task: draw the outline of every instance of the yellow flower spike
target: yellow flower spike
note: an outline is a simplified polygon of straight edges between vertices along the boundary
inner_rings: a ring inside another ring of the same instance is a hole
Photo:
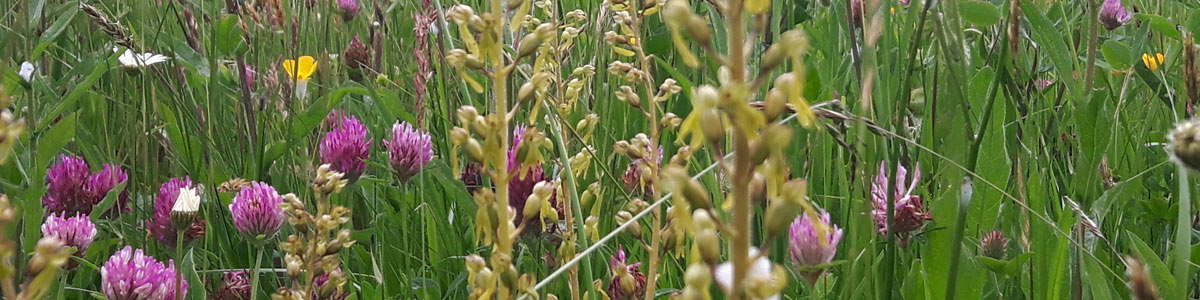
[[[288,59],[283,62],[284,69],[290,77],[300,81],[305,81],[310,79],[313,73],[315,73],[318,63],[312,56],[302,56],[298,59],[299,63],[299,67],[297,69],[297,60]]]
[[[470,85],[473,90],[478,93],[483,93],[483,87],[480,83],[476,81],[468,74],[464,71],[460,70],[458,73],[459,76]]]
[[[530,9],[530,0],[520,0],[522,1],[519,7],[515,12],[514,16],[526,16]],[[521,22],[510,22],[510,31],[516,31],[521,27]]]
[[[696,56],[690,51],[690,46],[686,44],[682,36],[679,32],[679,30],[671,30],[671,34],[672,40],[677,51],[683,61],[687,66],[695,68],[700,64]]]
[[[463,24],[458,24],[459,36],[460,37],[470,53],[479,53],[480,49],[478,43],[475,39],[473,34],[465,23],[461,23]]]

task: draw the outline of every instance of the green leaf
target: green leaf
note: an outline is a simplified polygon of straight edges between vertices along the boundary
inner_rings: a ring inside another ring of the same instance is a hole
[[[119,197],[129,180],[122,182],[111,189],[106,195],[102,201],[95,206],[89,216],[92,220],[98,219],[113,206],[115,202]]]
[[[184,277],[184,280],[188,282],[187,292],[184,299],[197,300],[202,300],[206,299],[205,285],[196,271],[194,260],[194,249],[189,249],[187,253],[180,263],[180,271]]]
[[[39,136],[38,146],[39,145],[36,170],[41,170],[46,168],[56,155],[58,155],[61,149],[75,137],[75,132],[78,115],[73,114],[63,118],[57,123],[56,123],[43,134]]]
[[[1096,259],[1089,257],[1083,257],[1083,272],[1088,280],[1082,280],[1091,290],[1091,299],[1100,300],[1107,300],[1112,298],[1112,284],[1105,277],[1106,272],[1102,268]]]
[[[1177,292],[1175,280],[1170,271],[1163,261],[1158,257],[1154,250],[1135,234],[1127,231],[1128,240],[1133,251],[1144,266],[1148,268],[1155,285],[1159,290],[1164,299],[1176,299]]]
[[[79,10],[78,5],[69,5],[66,9],[52,25],[43,32],[40,38],[40,42],[47,42],[57,38],[70,23],[78,12]]]
[[[216,47],[219,53],[223,55],[230,55],[235,56],[244,54],[249,49],[243,37],[242,32],[238,24],[239,18],[235,15],[230,14],[225,16],[215,24],[213,28],[214,32],[214,38]]]
[[[1040,8],[1032,0],[1025,0],[1021,2],[1021,11],[1025,14],[1026,18],[1030,22],[1032,31],[1032,37],[1037,44],[1043,48],[1043,53],[1050,57],[1052,64],[1057,70],[1059,80],[1064,81],[1064,85],[1073,92],[1077,89],[1072,75],[1075,68],[1076,57],[1067,45],[1063,37],[1057,30],[1052,23],[1043,13],[1044,9]]]
[[[1145,21],[1149,21],[1151,27],[1165,36],[1171,37],[1177,39],[1182,39],[1182,34],[1171,21],[1164,17],[1157,15],[1141,13],[1133,15],[1138,19]]]
[[[965,1],[960,3],[959,4],[959,9],[964,19],[971,23],[981,27],[986,27],[994,25],[999,22],[1001,15],[997,7],[988,2],[980,1]]]
[[[1127,70],[1132,67],[1134,59],[1132,52],[1129,47],[1115,40],[1110,39],[1110,40],[1105,41],[1101,47],[1101,52],[1106,62],[1116,70]]]
[[[116,59],[117,54],[113,53],[104,61],[95,63],[91,65],[91,72],[81,81],[70,90],[67,94],[51,112],[45,116],[43,116],[41,121],[35,126],[35,131],[44,128],[49,125],[49,122],[54,120],[60,115],[70,108],[87,92],[91,90],[91,86],[110,68],[108,62]]]

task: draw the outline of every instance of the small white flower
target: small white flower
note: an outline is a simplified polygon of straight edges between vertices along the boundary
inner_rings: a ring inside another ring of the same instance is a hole
[[[26,61],[21,64],[18,74],[26,83],[32,82],[33,77],[32,77],[35,70],[35,66],[31,63]]]
[[[201,199],[195,188],[189,188],[185,187],[180,189],[178,196],[171,212],[184,213],[193,213],[199,210]]]
[[[733,262],[727,262],[718,265],[714,272],[714,278],[717,283],[727,294],[731,293],[733,282]],[[748,279],[761,276],[769,278],[772,276],[772,263],[765,255],[752,262],[747,274]],[[759,256],[759,249],[751,247],[748,252],[748,256],[752,258]],[[763,300],[777,300],[781,299],[779,293],[770,297]]]
[[[171,57],[159,54],[149,53],[136,53],[129,49],[125,49],[125,51],[117,58],[122,67],[135,68],[140,68],[168,61],[172,58]],[[112,51],[118,52],[119,48],[114,47]]]

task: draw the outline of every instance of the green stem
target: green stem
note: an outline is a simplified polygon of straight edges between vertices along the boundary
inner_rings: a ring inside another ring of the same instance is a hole
[[[263,255],[265,251],[265,247],[260,246],[257,252],[254,264],[251,267],[251,291],[250,300],[255,300],[257,297],[259,289],[258,281],[260,272],[260,265]]]
[[[1173,271],[1176,282],[1177,290],[1180,291],[1179,299],[1185,299],[1188,293],[1191,241],[1191,214],[1192,200],[1190,194],[1188,175],[1188,170],[1183,167],[1179,167],[1179,188],[1180,200],[1178,212],[1176,232],[1174,269]]]
[[[177,229],[176,244],[176,260],[182,264],[183,260],[183,249],[185,229]],[[183,298],[184,291],[182,291],[182,282],[183,274],[182,270],[177,268],[176,271],[176,278],[174,290],[175,292],[175,300],[182,300]],[[181,265],[177,267],[183,267]]]
[[[61,300],[64,299],[65,291],[65,290],[67,286],[67,280],[68,274],[61,274],[59,280],[60,278],[60,282],[57,291],[55,299]],[[68,258],[70,260],[74,258]]]
[[[960,258],[962,250],[962,245],[966,224],[968,210],[973,190],[970,177],[965,177],[961,188],[959,205],[958,206],[958,213],[956,221],[951,253],[949,275],[947,278],[946,294],[944,299],[954,299],[955,297],[957,275],[960,264]]]
[[[554,134],[551,136],[555,143],[558,150],[559,157],[563,167],[564,181],[566,183],[567,195],[570,201],[575,220],[577,233],[576,240],[579,244],[579,248],[586,249],[589,247],[587,238],[587,232],[583,225],[586,223],[578,195],[576,179],[571,168],[570,157],[564,141],[562,137],[563,133],[561,126],[564,126],[561,119],[557,119],[557,114],[555,125],[549,126]],[[580,273],[582,286],[586,289],[587,294],[594,296],[599,295],[596,291],[594,291],[592,266],[587,260],[580,263],[582,271]],[[552,111],[548,105],[546,105],[547,111]]]

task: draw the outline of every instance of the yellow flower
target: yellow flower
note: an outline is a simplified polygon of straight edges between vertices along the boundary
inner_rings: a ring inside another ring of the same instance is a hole
[[[312,56],[301,56],[299,59],[299,69],[296,68],[296,60],[289,59],[284,61],[283,64],[285,70],[291,78],[294,78],[300,81],[308,81],[312,75],[316,70],[318,63]]]
[[[1149,70],[1154,71],[1158,71],[1160,67],[1164,63],[1165,59],[1163,53],[1157,53],[1152,56],[1148,53],[1142,54],[1142,60],[1144,64]]]

